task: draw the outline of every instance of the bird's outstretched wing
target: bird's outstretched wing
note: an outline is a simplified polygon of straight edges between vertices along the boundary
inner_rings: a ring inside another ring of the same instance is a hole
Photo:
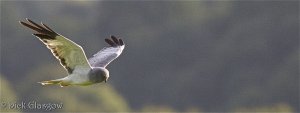
[[[92,67],[105,67],[111,62],[119,56],[122,52],[125,46],[124,41],[123,43],[122,39],[119,39],[114,36],[111,36],[111,39],[105,39],[105,40],[110,46],[111,47],[106,47],[104,48],[94,55],[93,56],[92,58],[89,58],[89,62]]]
[[[70,40],[59,34],[58,34],[51,29],[49,27],[42,23],[40,25],[26,18],[26,19],[29,23],[24,22],[20,21],[20,25],[21,24],[37,32],[33,34],[33,35],[39,38],[51,51],[55,57],[59,60],[61,65],[67,70],[69,74],[71,74],[76,66],[85,66],[90,67],[90,65],[88,62],[82,47]]]

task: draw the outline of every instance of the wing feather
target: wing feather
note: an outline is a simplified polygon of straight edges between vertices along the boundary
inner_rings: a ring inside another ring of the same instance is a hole
[[[114,42],[116,45],[120,45],[120,43],[118,39],[114,36],[112,34],[111,38]]]
[[[117,46],[116,45],[113,41],[109,39],[105,39],[105,42],[109,44],[109,45],[115,47],[113,46]]]
[[[122,40],[121,39],[117,39],[115,36],[111,36],[111,39],[105,39],[105,40],[110,46],[111,47],[106,47],[104,48],[94,55],[93,56],[93,57],[89,59],[89,62],[92,67],[105,67],[111,62],[119,56],[122,52],[125,46]]]
[[[27,23],[20,21],[21,24],[37,32],[37,33],[32,34],[37,37],[50,49],[53,54],[60,62],[60,63],[68,72],[70,74],[72,73],[76,66],[83,66],[90,67],[90,65],[88,62],[82,47],[70,40],[61,35],[58,34],[51,29],[46,25],[42,23],[42,26],[37,24],[29,19],[25,19],[30,23]]]

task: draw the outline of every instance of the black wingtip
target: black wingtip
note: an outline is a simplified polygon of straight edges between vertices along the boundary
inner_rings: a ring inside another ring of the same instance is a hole
[[[120,45],[124,45],[124,43],[122,39],[119,39],[119,41]]]
[[[27,22],[19,21],[20,24],[37,32],[40,34],[48,35],[49,36],[54,37],[58,35],[58,34],[51,29],[47,26],[45,24],[41,23],[41,25],[38,24],[27,18],[26,17]]]
[[[116,44],[111,40],[106,38],[105,41],[107,43],[112,46],[116,46]]]
[[[38,28],[25,22],[21,22],[23,21],[19,22],[24,26],[25,26],[35,31],[40,32],[41,32],[41,29]]]
[[[44,24],[41,22],[42,25],[47,29],[53,33],[55,33],[52,29],[45,24]]]
[[[23,21],[19,21],[20,24],[23,25],[24,25],[24,22]]]
[[[116,45],[120,45],[119,40],[113,35],[111,35],[111,39],[115,42]]]
[[[124,45],[124,43],[122,39],[115,37],[117,36],[111,35],[110,38],[106,38],[105,41],[105,42],[114,47],[115,46],[120,46]]]
[[[33,35],[38,37],[43,40],[44,39],[50,40],[54,40],[55,38],[48,35],[42,34],[33,34]]]

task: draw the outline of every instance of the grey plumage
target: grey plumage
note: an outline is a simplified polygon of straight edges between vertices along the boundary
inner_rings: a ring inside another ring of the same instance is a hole
[[[59,60],[61,64],[67,71],[69,75],[63,78],[59,79],[45,81],[39,82],[43,85],[60,84],[61,86],[78,85],[89,85],[102,82],[106,82],[109,77],[109,71],[105,67],[111,62],[119,56],[122,52],[125,46],[123,40],[118,38],[114,36],[111,36],[110,39],[104,39],[110,46],[104,48],[94,55],[88,61],[82,48],[82,47],[65,37],[55,32],[46,25],[42,23],[40,25],[34,22],[29,19],[25,19],[30,23],[20,21],[20,25],[21,24],[37,32],[32,35],[37,36],[51,51],[55,57]]]
[[[111,36],[111,39],[105,39],[105,40],[110,46],[111,47],[106,47],[104,48],[94,55],[93,56],[93,57],[88,60],[91,66],[94,67],[103,67],[105,68],[108,64],[119,56],[122,52],[125,46],[122,40],[123,39],[118,39],[114,36]]]
[[[96,67],[92,69],[91,69],[88,74],[89,75],[89,79],[91,82],[98,83],[104,81],[106,81],[108,77],[107,77],[104,69],[102,68]]]

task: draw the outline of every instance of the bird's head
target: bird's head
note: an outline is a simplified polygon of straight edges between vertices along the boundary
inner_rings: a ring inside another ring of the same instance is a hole
[[[90,81],[92,81],[98,83],[104,81],[106,83],[109,77],[109,71],[107,69],[103,68],[95,67],[96,68],[92,68],[89,73],[89,77]]]

